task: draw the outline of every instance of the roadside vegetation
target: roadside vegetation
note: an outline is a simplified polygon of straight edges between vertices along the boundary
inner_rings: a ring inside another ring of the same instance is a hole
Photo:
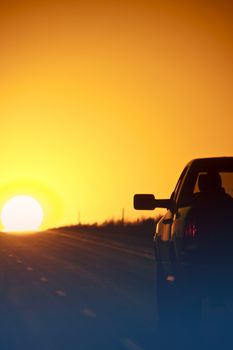
[[[117,239],[121,237],[124,241],[129,243],[129,244],[133,241],[138,243],[143,241],[144,243],[151,244],[155,231],[156,225],[159,219],[159,218],[149,218],[145,219],[141,219],[136,221],[130,222],[131,221],[124,222],[121,220],[116,221],[112,220],[107,221],[107,220],[100,224],[95,223],[91,224],[79,224],[55,228],[51,231],[57,230],[65,232],[71,234],[83,234],[81,233],[90,234],[97,234],[103,236],[108,239]]]

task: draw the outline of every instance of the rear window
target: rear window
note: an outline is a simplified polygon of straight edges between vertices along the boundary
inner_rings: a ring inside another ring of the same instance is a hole
[[[222,187],[226,193],[230,195],[233,199],[233,172],[219,172],[220,178],[221,176]],[[198,173],[195,185],[193,191],[193,193],[197,193],[200,192],[200,189],[198,185],[199,176],[203,174],[207,174],[207,172],[201,172],[199,173]]]
[[[220,185],[225,192],[233,198],[233,159],[229,160],[205,162],[197,162],[191,165],[186,175],[183,183],[181,187],[181,190],[178,197],[178,207],[183,207],[191,205],[195,194],[201,192],[199,187],[200,183],[199,179],[202,175],[206,175],[213,172],[218,174],[218,178],[220,176],[221,180],[220,181]]]

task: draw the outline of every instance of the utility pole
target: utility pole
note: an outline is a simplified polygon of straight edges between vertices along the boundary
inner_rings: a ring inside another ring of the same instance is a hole
[[[125,217],[125,211],[123,207],[122,209],[122,225],[124,225]]]
[[[80,211],[78,213],[78,224],[80,225],[81,224],[81,220]]]

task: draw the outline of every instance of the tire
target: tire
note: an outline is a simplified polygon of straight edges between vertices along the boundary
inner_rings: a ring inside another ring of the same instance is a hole
[[[181,281],[177,280],[173,283],[168,283],[160,263],[157,266],[157,278],[156,282],[157,300],[157,304],[159,327],[161,330],[168,329],[173,333],[180,334],[181,331],[183,335],[186,334],[191,337],[193,334],[198,335],[201,321],[202,298],[198,294],[192,293],[191,285],[187,285],[187,283],[181,283]]]
[[[159,324],[160,327],[166,327],[171,325],[172,326],[176,320],[177,316],[177,295],[176,288],[175,284],[169,283],[166,281],[166,277],[161,266],[158,262],[157,267],[156,285],[157,301],[157,305]]]

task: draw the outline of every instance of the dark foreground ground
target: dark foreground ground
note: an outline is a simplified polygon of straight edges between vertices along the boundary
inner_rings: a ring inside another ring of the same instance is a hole
[[[74,229],[66,229],[35,234],[31,236],[16,236],[0,233],[0,349],[36,349],[40,350],[67,349],[129,349],[133,350],[148,349],[153,349],[154,335],[156,324],[156,315],[154,273],[154,263],[152,241],[147,237],[141,238],[137,237],[131,241],[128,236],[118,233],[78,232]]]
[[[110,232],[106,229],[100,230],[89,230],[73,228],[49,231],[29,236],[16,236],[0,233],[0,350],[18,349],[43,350],[71,350],[75,349],[86,350],[102,349],[107,350],[137,350],[201,348],[194,334],[187,345],[184,332],[178,335],[178,341],[169,329],[162,333],[158,330],[157,321],[155,281],[155,269],[153,252],[152,235],[133,229],[129,232],[120,232],[119,228]],[[215,319],[219,317],[221,310],[210,314],[206,338],[211,342],[202,344],[203,348],[214,348],[216,344],[215,337],[217,331]],[[230,348],[227,339],[222,349]]]

